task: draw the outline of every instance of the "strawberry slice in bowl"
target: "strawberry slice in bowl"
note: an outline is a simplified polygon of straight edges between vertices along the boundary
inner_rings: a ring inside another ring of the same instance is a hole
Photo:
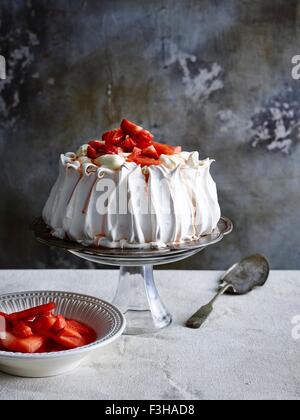
[[[63,292],[44,292],[26,292],[0,296],[0,312],[4,314],[2,325],[6,324],[0,336],[0,371],[13,375],[25,377],[45,377],[59,375],[71,371],[79,366],[85,358],[95,351],[117,339],[124,331],[126,322],[122,313],[115,307],[109,303],[93,297],[78,294]],[[20,313],[15,313],[15,308],[21,309]],[[54,309],[49,311],[54,305]]]
[[[24,321],[16,321],[18,322],[14,323],[12,330],[12,335],[13,333],[16,337],[23,338],[28,338],[33,336],[34,334],[31,326],[27,325]]]
[[[47,315],[46,315],[39,317],[37,317],[32,324],[32,329],[36,334],[47,337],[47,334],[51,331],[57,320],[57,319],[58,318],[51,314]]]
[[[7,315],[8,319],[13,322],[15,321],[27,319],[33,317],[41,316],[49,314],[49,313],[55,309],[55,304],[51,302],[46,304],[33,307],[29,309],[27,309],[23,311],[16,312],[12,314]]]
[[[46,338],[40,336],[34,335],[30,337],[25,338],[21,338],[11,333],[7,332],[6,337],[1,340],[1,344],[4,349],[10,352],[22,353],[31,354],[38,352],[46,342]]]
[[[67,325],[67,321],[66,320],[62,315],[58,315],[56,318],[56,321],[53,326],[52,329],[54,333],[57,333],[65,329]]]

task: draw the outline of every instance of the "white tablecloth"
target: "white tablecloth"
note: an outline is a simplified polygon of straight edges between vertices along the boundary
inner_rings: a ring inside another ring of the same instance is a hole
[[[245,297],[223,296],[207,324],[200,331],[184,328],[184,321],[201,305],[207,302],[213,295],[220,272],[203,272],[161,271],[156,273],[157,284],[164,300],[174,317],[173,326],[154,335],[144,336],[124,336],[112,345],[100,350],[78,370],[66,376],[47,379],[21,379],[0,374],[0,399],[138,399],[300,399],[300,341],[292,337],[292,319],[300,313],[300,272],[273,272],[266,286]],[[94,295],[108,300],[112,298],[117,282],[118,273],[114,271],[0,271],[0,293],[33,290],[65,290]]]

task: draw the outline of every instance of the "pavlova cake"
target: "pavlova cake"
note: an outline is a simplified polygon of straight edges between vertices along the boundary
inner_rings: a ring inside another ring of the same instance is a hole
[[[217,226],[221,215],[218,200],[216,185],[211,176],[210,171],[212,159],[199,160],[199,152],[183,152],[181,148],[156,142],[153,135],[139,126],[124,119],[120,128],[105,133],[101,140],[94,140],[80,147],[77,153],[68,153],[60,156],[59,176],[52,190],[43,212],[44,220],[51,230],[53,236],[78,242],[86,246],[93,246],[117,248],[157,248],[196,240],[203,236],[211,233]]]

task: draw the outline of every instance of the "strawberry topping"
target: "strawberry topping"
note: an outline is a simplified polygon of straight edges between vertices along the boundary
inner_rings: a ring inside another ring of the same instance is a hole
[[[155,159],[159,159],[159,157],[158,153],[153,145],[151,145],[144,149],[143,150],[143,154],[146,158],[147,157]]]
[[[127,153],[128,153],[132,152],[135,147],[137,146],[137,142],[131,137],[128,135],[127,134],[124,140],[121,144],[121,148]]]
[[[171,155],[182,152],[181,147],[173,146],[159,143],[154,141],[154,137],[152,133],[146,130],[142,127],[124,118],[120,127],[104,133],[101,140],[91,140],[88,145],[87,156],[92,160],[96,160],[97,158],[106,154],[117,154],[115,155],[131,154],[127,157],[127,161],[132,162],[142,166],[159,165],[160,161],[159,159],[162,154]]]
[[[125,137],[124,133],[121,128],[104,133],[102,137],[102,138],[105,143],[111,145],[118,146],[121,144]]]
[[[93,140],[94,141],[90,141],[89,144],[97,153],[101,153],[105,151],[105,141]]]
[[[122,155],[123,153],[123,149],[121,147],[110,145],[106,145],[105,149],[105,153],[107,154],[111,154]]]
[[[163,154],[167,155],[171,155],[175,154],[180,153],[182,152],[182,148],[179,146],[173,146],[165,144],[157,143],[158,142],[153,142],[153,146],[154,146],[156,150],[160,157]]]
[[[97,153],[97,152],[90,144],[88,147],[87,154],[88,158],[93,159],[97,159],[95,158],[99,157],[99,153]]]

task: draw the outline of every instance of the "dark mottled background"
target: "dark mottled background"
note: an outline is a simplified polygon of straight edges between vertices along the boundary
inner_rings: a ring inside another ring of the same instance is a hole
[[[200,149],[202,157],[210,156],[216,159],[214,175],[218,184],[223,213],[235,221],[235,233],[222,243],[209,249],[193,259],[179,264],[177,268],[224,268],[244,255],[256,251],[264,252],[270,258],[274,268],[300,269],[298,219],[299,215],[300,139],[300,81],[293,81],[291,75],[291,57],[300,53],[300,0],[27,0],[0,0],[0,53],[7,58],[7,80],[0,80],[0,145],[1,161],[0,182],[1,188],[0,203],[1,239],[0,268],[88,267],[85,263],[57,250],[51,250],[36,243],[28,227],[33,218],[39,215],[56,177],[59,154],[64,151],[73,151],[86,140],[117,124],[123,116],[131,118],[151,129],[163,142],[181,143],[189,150]]]

